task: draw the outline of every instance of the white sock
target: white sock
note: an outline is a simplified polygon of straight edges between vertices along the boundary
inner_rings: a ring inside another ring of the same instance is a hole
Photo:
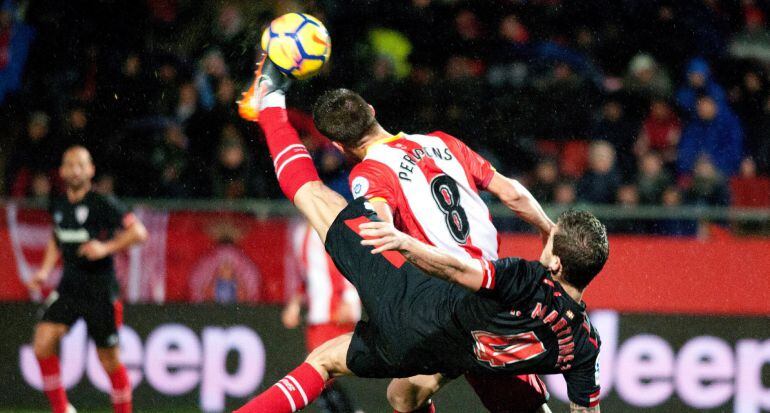
[[[261,99],[260,106],[260,110],[270,107],[275,107],[286,108],[285,97],[285,92],[277,90],[268,94]]]

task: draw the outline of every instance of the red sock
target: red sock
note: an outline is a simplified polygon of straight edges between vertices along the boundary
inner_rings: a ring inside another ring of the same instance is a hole
[[[305,407],[319,396],[324,388],[324,381],[321,375],[308,363],[304,363],[288,374],[280,381],[251,400],[245,405],[234,413],[292,413]]]
[[[265,133],[270,154],[274,162],[274,166],[279,185],[288,199],[293,201],[295,195],[298,189],[308,182],[320,180],[310,155],[306,148],[301,142],[298,134],[289,122],[286,109],[279,107],[268,107],[260,112],[259,122]]]
[[[112,384],[112,392],[111,397],[114,413],[131,413],[132,409],[132,390],[125,366],[122,364],[109,375],[109,377]]]
[[[432,401],[428,401],[430,402],[426,405],[410,412],[400,412],[394,409],[394,413],[434,413],[436,412],[435,405]]]
[[[67,397],[61,382],[60,367],[59,357],[53,354],[52,356],[38,360],[41,372],[43,384],[43,389],[45,394],[49,400],[53,413],[64,413],[68,405]]]

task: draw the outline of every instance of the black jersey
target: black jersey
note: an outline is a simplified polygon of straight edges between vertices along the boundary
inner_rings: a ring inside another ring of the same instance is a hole
[[[488,289],[474,293],[457,285],[427,276],[394,251],[373,255],[371,247],[362,246],[358,228],[361,223],[377,219],[373,209],[362,197],[351,202],[338,216],[327,233],[326,248],[343,275],[355,286],[369,317],[368,322],[359,322],[347,353],[347,365],[358,377],[407,377],[419,374],[441,373],[448,377],[456,377],[467,372],[478,374],[563,374],[568,384],[570,400],[584,406],[597,405],[599,393],[597,360],[600,342],[581,305],[572,301],[540,263],[511,258],[485,263]]]
[[[88,291],[114,291],[118,285],[115,280],[113,258],[109,256],[92,262],[77,253],[81,245],[91,240],[107,241],[112,238],[117,230],[122,228],[128,213],[126,208],[115,199],[89,191],[79,202],[71,203],[66,196],[56,196],[51,198],[49,209],[54,225],[54,237],[62,254],[63,266],[63,275],[57,291],[61,294],[82,294]]]
[[[564,374],[570,400],[581,405],[592,406],[598,403],[599,394],[598,369],[598,358],[601,341],[597,332],[591,324],[584,304],[575,302],[551,276],[550,272],[537,261],[528,261],[517,258],[507,258],[492,262],[482,261],[488,286],[476,294],[500,305],[489,319],[480,325],[478,317],[469,327],[473,341],[473,351],[477,364],[485,370],[510,372],[514,374],[534,373],[541,374]],[[476,304],[482,307],[491,306],[486,299]]]

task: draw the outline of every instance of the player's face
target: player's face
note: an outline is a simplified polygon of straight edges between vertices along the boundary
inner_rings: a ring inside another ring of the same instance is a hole
[[[65,153],[62,160],[62,164],[60,168],[60,176],[66,185],[71,188],[76,189],[80,188],[92,180],[94,173],[94,167],[89,153],[83,149],[73,149]]]

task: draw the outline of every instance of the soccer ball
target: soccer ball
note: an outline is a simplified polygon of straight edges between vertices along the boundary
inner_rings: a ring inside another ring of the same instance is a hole
[[[324,25],[316,18],[307,14],[297,13],[289,13],[276,18],[262,34],[261,43],[262,49],[267,52],[269,57],[282,73],[293,79],[307,79],[317,74],[329,58],[331,50],[331,39]]]

